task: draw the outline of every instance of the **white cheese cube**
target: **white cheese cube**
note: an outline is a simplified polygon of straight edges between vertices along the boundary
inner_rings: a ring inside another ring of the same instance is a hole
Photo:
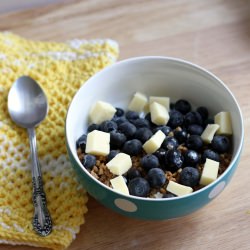
[[[222,135],[232,135],[233,131],[232,130],[231,116],[229,112],[224,112],[224,111],[219,113],[214,116],[214,122],[220,126],[218,130],[217,129],[217,134]]]
[[[162,198],[163,196],[163,194],[159,192],[156,193],[152,196],[155,198]]]
[[[118,176],[110,180],[112,186],[114,190],[123,194],[128,195],[129,195],[129,191],[124,179],[121,175]]]
[[[143,149],[144,149],[146,153],[150,154],[153,153],[159,149],[166,136],[160,129],[159,131],[158,131],[148,140],[143,144]]]
[[[90,110],[89,117],[90,122],[92,123],[99,124],[106,120],[111,120],[114,115],[116,111],[116,109],[110,104],[106,102],[101,101],[97,101],[92,107]]]
[[[169,115],[167,109],[162,105],[156,102],[154,102],[150,104],[150,108],[151,120],[154,124],[159,125],[166,125],[169,119]]]
[[[211,143],[211,142],[213,139],[214,135],[219,128],[219,125],[217,124],[208,124],[207,126],[201,135],[202,140],[206,143]]]
[[[87,134],[86,147],[85,152],[91,154],[96,155],[100,155],[105,156],[109,154],[110,148],[110,134],[108,133],[96,130],[93,131]]]
[[[144,108],[148,101],[147,98],[147,96],[141,93],[137,92],[136,92],[133,97],[131,101],[128,106],[128,110],[139,112],[142,112]]]
[[[162,105],[168,110],[169,110],[170,104],[170,98],[168,97],[154,96],[150,96],[149,99],[149,104],[150,104],[154,102],[156,102]]]
[[[205,186],[209,184],[215,180],[217,179],[219,167],[219,162],[212,160],[207,158],[205,163],[204,166],[201,176],[200,180],[200,184]]]
[[[111,172],[116,175],[121,175],[125,173],[131,168],[132,164],[132,163],[131,159],[129,155],[124,153],[118,153],[113,159],[109,161],[106,165],[110,171]]]
[[[183,196],[189,194],[193,192],[193,189],[190,187],[177,183],[173,181],[169,181],[168,185],[166,189],[168,191],[178,196]]]

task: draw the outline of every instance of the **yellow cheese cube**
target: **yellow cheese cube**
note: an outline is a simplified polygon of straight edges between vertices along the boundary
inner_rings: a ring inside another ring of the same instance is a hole
[[[118,176],[110,180],[112,186],[114,190],[123,194],[128,195],[129,195],[129,191],[124,179],[121,175]]]
[[[169,119],[169,115],[167,109],[162,105],[156,102],[154,102],[150,104],[150,108],[151,120],[154,124],[159,125],[166,125]]]
[[[132,164],[132,163],[131,159],[129,155],[124,153],[118,153],[113,159],[109,161],[106,165],[110,171],[111,172],[114,174],[119,175],[121,175],[125,173],[131,168]]]
[[[200,182],[201,185],[207,185],[211,183],[212,182],[217,179],[219,167],[219,162],[212,160],[207,158],[201,175]]]
[[[211,142],[213,139],[214,135],[219,128],[219,125],[217,124],[208,124],[207,126],[201,135],[202,140],[206,143],[211,143]]]
[[[143,149],[144,149],[146,153],[151,154],[149,153],[153,153],[159,149],[166,136],[160,129],[159,131],[158,131],[148,140],[143,144]]]
[[[190,187],[177,183],[173,181],[169,181],[168,185],[166,189],[168,191],[178,196],[183,196],[189,194],[193,192],[193,189]]]
[[[149,99],[149,104],[154,103],[152,102],[156,102],[162,105],[168,110],[169,110],[170,102],[170,98],[168,97],[154,96],[150,96]]]
[[[229,112],[220,112],[214,116],[214,122],[219,125],[219,129],[217,130],[217,134],[222,135],[232,135],[233,131],[232,130],[231,116]]]
[[[106,102],[101,101],[97,101],[92,107],[90,110],[89,117],[90,122],[92,123],[99,124],[106,120],[111,120],[114,115],[116,111],[116,109],[110,104]]]
[[[131,101],[128,106],[128,110],[139,112],[142,112],[144,108],[148,101],[147,98],[147,96],[141,93],[137,92],[136,92],[133,97]]]
[[[87,134],[86,147],[85,152],[88,153],[95,155],[100,155],[105,156],[109,154],[110,148],[110,134],[108,133],[96,130],[93,131]]]

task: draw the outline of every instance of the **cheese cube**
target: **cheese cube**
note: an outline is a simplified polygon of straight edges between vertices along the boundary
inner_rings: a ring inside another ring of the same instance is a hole
[[[159,199],[163,198],[163,194],[159,192],[158,192],[154,194],[153,197],[158,199],[161,198]]]
[[[95,155],[100,155],[105,156],[109,154],[110,148],[110,134],[108,133],[96,130],[93,131],[87,134],[86,147],[85,152],[88,153]]]
[[[210,184],[212,182],[217,179],[219,167],[219,162],[212,160],[207,158],[202,172],[200,180],[200,184],[205,186],[206,185]]]
[[[151,120],[154,124],[159,125],[166,125],[169,119],[169,115],[167,109],[162,105],[156,102],[154,102],[150,104],[150,108]]]
[[[193,192],[193,189],[190,187],[177,183],[173,181],[169,181],[169,183],[166,189],[168,191],[178,196],[183,196],[189,194]]]
[[[213,139],[214,135],[219,128],[219,125],[217,124],[208,124],[207,126],[201,135],[202,140],[206,143],[211,143],[211,142]]]
[[[220,126],[218,130],[217,129],[217,134],[222,135],[232,135],[232,129],[231,116],[229,112],[220,112],[214,116],[214,122]]]
[[[92,107],[90,110],[89,117],[90,122],[92,123],[99,124],[106,120],[111,120],[114,115],[116,111],[116,109],[110,104],[106,102],[101,101],[97,101]]]
[[[148,140],[143,144],[143,149],[144,149],[146,153],[151,154],[149,153],[153,153],[159,149],[166,136],[160,129],[159,131],[158,131]]]
[[[129,155],[124,153],[118,153],[113,159],[109,161],[106,165],[110,171],[111,172],[116,175],[121,175],[125,173],[131,168],[132,164],[132,163],[131,159]]]
[[[147,98],[147,96],[141,93],[137,92],[136,92],[133,97],[131,101],[128,106],[128,110],[139,112],[142,112],[144,108],[148,101]]]
[[[110,180],[112,186],[114,190],[123,194],[128,195],[129,195],[129,191],[124,179],[121,175],[118,176]]]
[[[162,105],[168,110],[169,110],[170,104],[170,98],[168,97],[154,96],[150,96],[149,99],[149,104],[150,104],[154,102],[156,102]]]

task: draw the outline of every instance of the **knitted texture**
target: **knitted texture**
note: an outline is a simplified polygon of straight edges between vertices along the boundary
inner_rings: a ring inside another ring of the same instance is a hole
[[[11,33],[0,33],[0,243],[9,244],[19,244],[45,247],[55,249],[64,249],[68,247],[80,229],[80,225],[84,223],[84,215],[87,211],[87,194],[78,183],[74,172],[67,156],[64,134],[64,126],[67,109],[72,97],[85,81],[91,76],[106,66],[114,63],[118,55],[118,46],[116,42],[108,39],[104,40],[74,40],[64,43],[32,41],[24,39]],[[15,80],[22,75],[27,75],[36,80],[46,93],[49,104],[48,116],[36,129],[38,153],[43,175],[44,189],[46,193],[47,203],[53,222],[53,231],[48,237],[40,237],[33,231],[32,226],[33,209],[32,198],[31,165],[28,136],[26,130],[15,125],[8,114],[7,105],[8,92]]]

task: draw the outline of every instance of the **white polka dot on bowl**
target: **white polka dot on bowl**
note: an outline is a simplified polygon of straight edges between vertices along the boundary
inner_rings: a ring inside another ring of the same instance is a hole
[[[114,204],[119,208],[124,211],[129,212],[133,212],[137,211],[137,207],[134,203],[130,201],[125,199],[118,198],[114,200]]]
[[[213,188],[214,189],[210,192],[208,197],[210,198],[208,199],[212,199],[215,198],[218,194],[222,192],[226,184],[226,183],[227,182],[223,181],[221,182]]]

